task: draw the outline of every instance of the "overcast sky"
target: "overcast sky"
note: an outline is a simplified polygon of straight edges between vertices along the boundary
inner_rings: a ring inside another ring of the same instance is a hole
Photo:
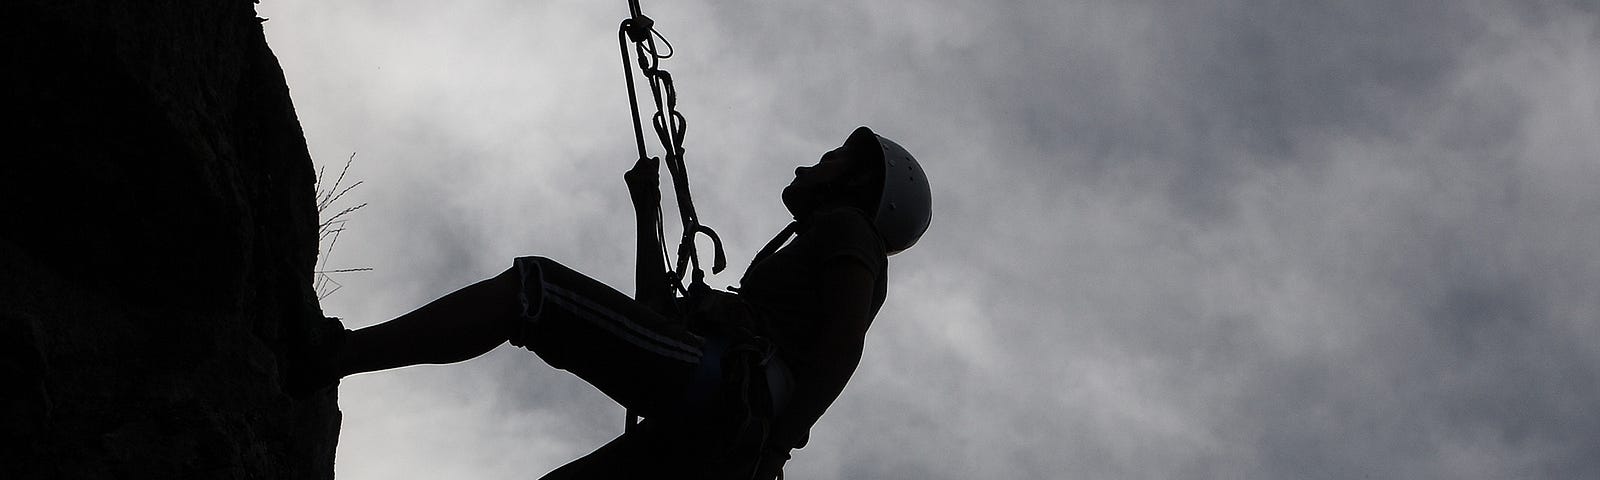
[[[689,126],[686,148],[700,213],[725,238],[733,267],[710,283],[733,285],[751,256],[788,219],[776,194],[792,173],[865,123],[917,154],[934,185],[934,225],[916,248],[891,259],[889,298],[869,335],[861,370],[788,467],[790,479],[1218,478],[1596,478],[1600,476],[1600,66],[1600,15],[1589,1],[1368,0],[1297,2],[1242,0],[645,1],[644,8],[679,51],[664,67],[674,73]],[[312,155],[333,170],[355,152],[350,177],[365,182],[343,202],[363,202],[327,266],[375,268],[336,277],[345,285],[322,305],[353,328],[378,323],[509,266],[515,255],[543,254],[625,290],[631,285],[631,213],[620,175],[635,159],[615,38],[626,1],[340,1],[268,0],[260,6],[270,43],[282,63]],[[344,418],[336,468],[339,478],[534,478],[620,434],[624,413],[591,387],[520,349],[505,346],[474,361],[352,377],[339,389]]]

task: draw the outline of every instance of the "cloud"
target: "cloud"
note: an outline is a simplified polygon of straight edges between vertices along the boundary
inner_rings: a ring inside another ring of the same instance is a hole
[[[744,261],[787,220],[775,195],[794,165],[809,163],[860,124],[869,124],[915,151],[937,185],[935,224],[918,248],[892,259],[890,298],[874,327],[860,372],[789,467],[796,478],[1593,478],[1600,376],[1600,259],[1591,252],[1599,224],[1600,45],[1592,2],[1418,1],[1300,5],[1265,2],[859,2],[646,4],[680,54],[670,61],[690,123],[688,146],[700,214],[727,239],[733,269],[712,283],[733,284]],[[631,219],[619,176],[634,157],[614,45],[622,4],[482,2],[443,9],[423,2],[312,4],[280,0],[266,4],[269,40],[282,61],[315,157],[338,160],[355,150],[366,202],[336,254],[340,263],[376,267],[323,305],[355,326],[377,323],[503,268],[513,255],[545,254],[614,285],[628,286]],[[357,376],[342,389],[346,419],[338,466],[341,477],[360,478],[435,472],[489,479],[536,476],[618,434],[621,411],[580,381],[508,346],[472,363]]]

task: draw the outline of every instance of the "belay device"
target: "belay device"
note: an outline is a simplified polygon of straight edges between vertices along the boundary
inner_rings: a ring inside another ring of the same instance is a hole
[[[684,150],[682,146],[687,126],[685,117],[676,110],[676,92],[670,73],[659,68],[661,60],[672,57],[672,45],[655,30],[653,20],[642,14],[638,0],[629,0],[630,17],[622,21],[618,36],[639,160],[649,159],[638,103],[631,59],[627,45],[633,44],[640,71],[648,81],[656,111],[652,118],[653,128],[665,152],[663,160],[671,176],[683,230],[677,253],[676,268],[672,268],[668,276],[674,288],[687,296],[691,289],[684,286],[683,279],[688,276],[692,287],[704,287],[704,273],[700,266],[695,240],[697,234],[704,234],[712,240],[714,249],[712,273],[720,273],[727,265],[720,238],[711,228],[701,224],[693,205],[683,156]],[[664,228],[658,203],[656,213],[657,238],[663,246],[663,258],[669,268],[674,264],[665,250]],[[667,48],[663,54],[660,46]]]

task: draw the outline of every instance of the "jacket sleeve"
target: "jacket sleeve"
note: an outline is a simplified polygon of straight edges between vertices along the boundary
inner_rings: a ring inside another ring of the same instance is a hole
[[[671,312],[671,305],[674,295],[669,283],[662,254],[662,247],[656,227],[660,217],[659,194],[658,161],[654,159],[642,159],[624,175],[635,211],[636,237],[635,300],[645,305],[653,311],[665,315]]]

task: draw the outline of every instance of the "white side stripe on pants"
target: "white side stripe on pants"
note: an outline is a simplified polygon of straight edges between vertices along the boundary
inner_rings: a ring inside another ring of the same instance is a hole
[[[633,322],[623,315],[613,310],[553,284],[544,283],[543,288],[549,301],[570,311],[598,326],[650,352],[674,359],[692,363],[698,362],[702,352],[696,347],[659,334]]]

